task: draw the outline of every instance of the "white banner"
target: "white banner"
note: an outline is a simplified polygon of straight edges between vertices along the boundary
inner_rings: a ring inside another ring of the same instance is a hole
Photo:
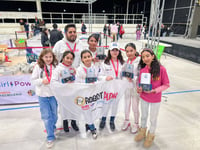
[[[56,82],[51,84],[52,89],[59,104],[60,112],[63,120],[64,119],[69,119],[84,120],[88,123],[92,123],[97,119],[101,117],[103,108],[107,105],[117,105],[124,92],[126,89],[127,85],[127,81],[117,80],[114,80],[110,81],[104,81],[91,84],[79,83],[64,84]],[[113,107],[117,110],[117,106]]]
[[[30,79],[31,75],[18,75],[14,76],[1,76],[0,79],[0,104],[10,104],[23,103],[38,102],[38,99],[35,94],[35,90],[33,86],[31,84]]]

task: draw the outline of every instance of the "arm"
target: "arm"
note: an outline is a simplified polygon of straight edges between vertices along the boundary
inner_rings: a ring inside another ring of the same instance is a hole
[[[169,80],[166,69],[163,67],[161,69],[161,83],[162,85],[156,88],[155,89],[155,93],[158,93],[163,91],[170,87]]]
[[[36,65],[32,73],[31,79],[31,83],[36,86],[41,86],[43,81],[44,80],[39,77],[40,73],[40,69],[38,65]]]

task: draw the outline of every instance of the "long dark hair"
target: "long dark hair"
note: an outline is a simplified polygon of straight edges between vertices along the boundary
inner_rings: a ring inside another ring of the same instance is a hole
[[[55,55],[50,48],[46,48],[48,49],[43,49],[40,55],[38,60],[38,64],[40,68],[44,68],[45,64],[45,63],[42,58],[44,58],[42,57],[49,53],[51,53],[53,57],[53,59],[52,64],[55,68],[56,66],[58,63],[58,62]]]
[[[110,65],[110,61],[112,57],[111,56],[110,52],[111,50],[108,51],[108,56],[106,58],[104,62],[105,64]],[[119,56],[118,54],[117,58],[120,62],[123,66],[124,60],[120,50],[119,51]]]
[[[66,55],[71,54],[73,57],[74,60],[75,56],[73,52],[69,51],[65,51],[63,54],[63,55],[60,62],[62,63],[63,60],[65,56],[68,56]]]
[[[86,42],[89,42],[90,38],[94,37],[97,42],[99,41],[99,35],[94,33],[95,34],[91,34],[88,38],[88,41]]]
[[[141,53],[141,57],[142,57],[143,52],[146,52],[144,51],[149,52],[153,57],[154,55],[154,58],[152,62],[151,61],[150,72],[152,76],[153,74],[153,80],[154,80],[158,77],[160,76],[160,65],[161,65],[159,61],[158,62],[157,58],[152,49],[146,48],[144,48]],[[145,67],[147,65],[143,62],[142,58],[141,58],[139,64],[138,63],[138,68],[141,69]]]

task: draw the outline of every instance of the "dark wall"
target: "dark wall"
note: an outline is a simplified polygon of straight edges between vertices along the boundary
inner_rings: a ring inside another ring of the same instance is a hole
[[[165,51],[164,52],[171,54],[175,56],[189,60],[200,64],[200,53],[199,48],[196,48],[182,45],[168,42],[164,41],[163,42],[173,45],[171,46],[173,47],[169,47],[165,48]]]
[[[175,9],[175,13],[173,27],[175,35],[176,34],[184,34],[185,32],[187,22],[189,13],[190,6],[191,0],[177,0],[177,2]],[[163,15],[163,24],[168,25],[166,26],[171,26],[173,17],[175,2],[176,0],[165,0],[165,5]],[[196,0],[192,0],[192,6],[194,6],[194,1]]]

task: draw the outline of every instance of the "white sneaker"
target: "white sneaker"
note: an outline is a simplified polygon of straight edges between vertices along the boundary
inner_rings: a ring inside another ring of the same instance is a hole
[[[91,131],[93,139],[97,139],[97,135],[98,137],[96,130],[92,131]]]
[[[131,133],[134,134],[138,132],[139,126],[138,124],[134,124],[131,128]]]
[[[121,129],[124,131],[126,131],[130,125],[130,122],[125,120]]]
[[[54,144],[54,140],[52,141],[47,141],[46,146],[48,148],[52,148]]]

